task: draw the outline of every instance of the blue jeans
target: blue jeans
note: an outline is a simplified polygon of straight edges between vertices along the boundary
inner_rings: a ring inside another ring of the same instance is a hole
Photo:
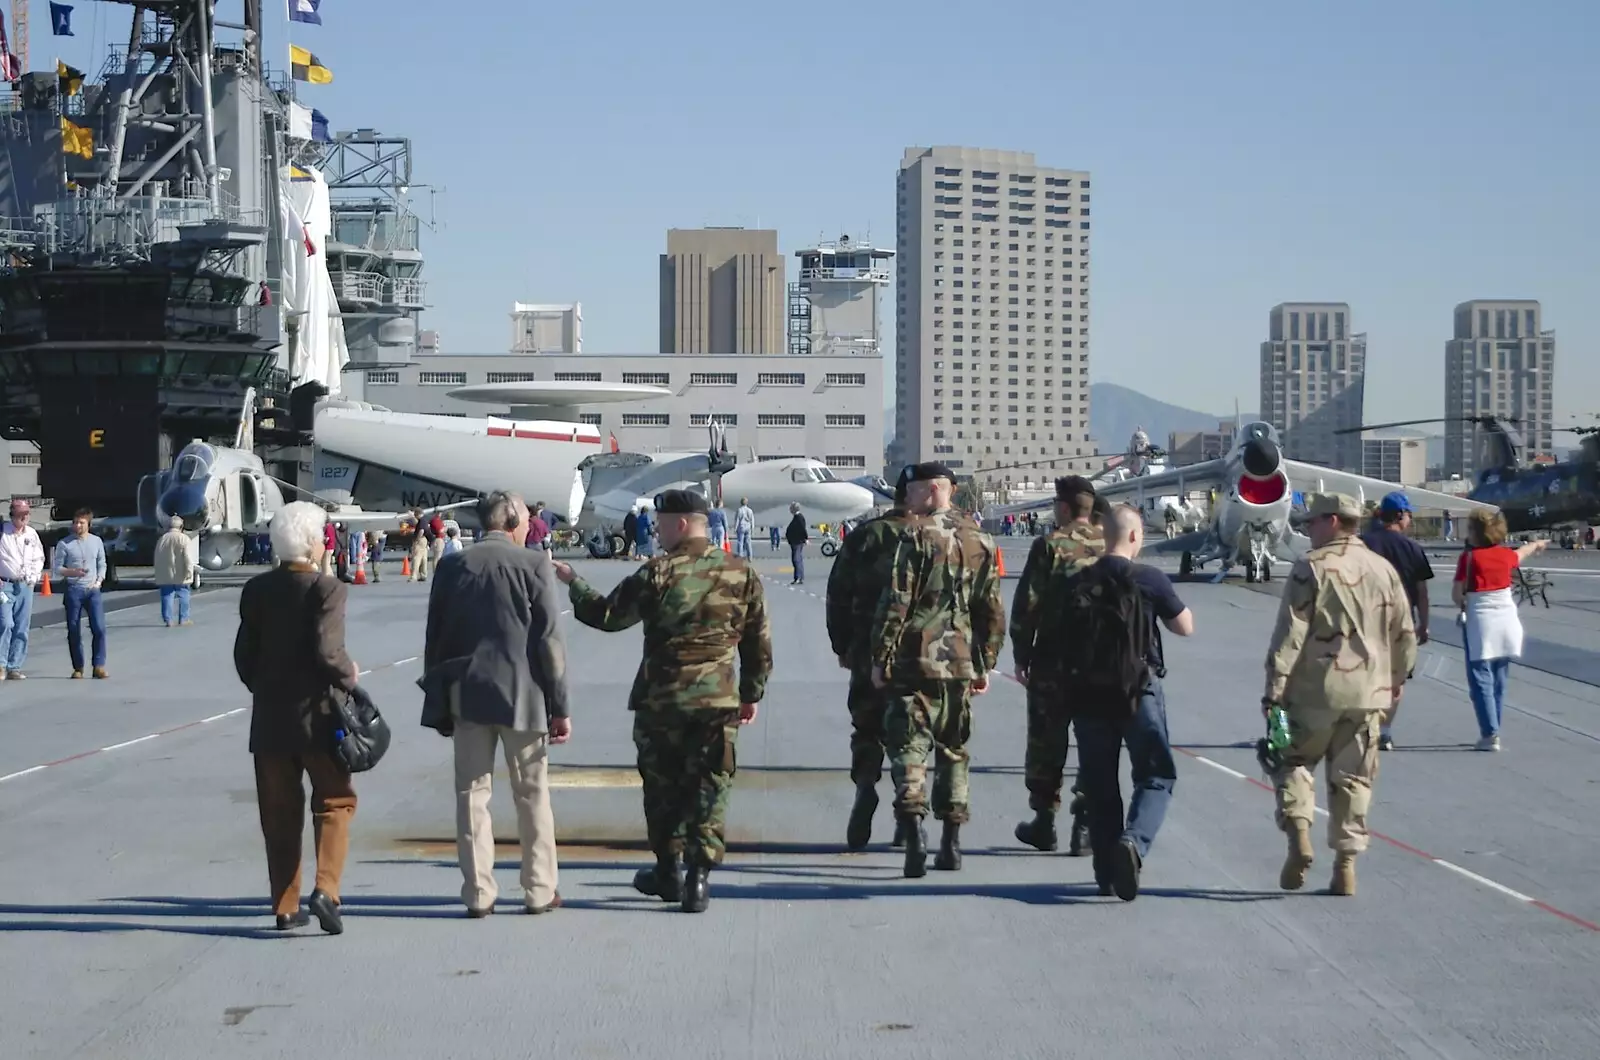
[[[772,551],[777,551],[779,547],[781,538],[781,533],[779,528],[775,526],[770,528],[769,537]]]
[[[189,585],[164,585],[159,587],[162,621],[170,625],[175,620],[181,623],[190,621],[190,602],[191,590]],[[174,602],[176,602],[176,619],[173,613]]]
[[[805,553],[805,544],[791,544],[791,551],[795,582],[803,582],[805,575],[804,557]]]
[[[0,668],[8,670],[20,670],[26,661],[28,649],[32,607],[34,594],[32,586],[22,581],[4,582],[4,591],[9,598],[9,603],[0,607]]]
[[[1080,771],[1078,785],[1085,797],[1097,882],[1111,879],[1110,855],[1120,839],[1131,840],[1142,859],[1146,856],[1162,824],[1176,783],[1176,771],[1168,734],[1163,688],[1160,681],[1153,678],[1131,716],[1081,713],[1074,720],[1079,742]],[[1119,757],[1124,741],[1129,751],[1133,792],[1125,824],[1119,778]]]
[[[1496,735],[1500,730],[1510,659],[1502,658],[1491,660],[1468,660],[1467,665],[1468,688],[1480,729],[1480,735],[1485,738]]]
[[[710,539],[712,544],[715,548],[720,549],[727,538],[727,532],[725,527],[712,527],[710,531]]]
[[[747,529],[738,529],[736,533],[734,547],[735,554],[747,558],[753,558],[753,553],[751,545],[751,531]]]
[[[64,595],[69,651],[73,669],[78,672],[84,669],[81,618],[87,613],[92,639],[92,666],[103,667],[106,662],[106,631],[102,593],[99,589],[85,589],[68,584]]]

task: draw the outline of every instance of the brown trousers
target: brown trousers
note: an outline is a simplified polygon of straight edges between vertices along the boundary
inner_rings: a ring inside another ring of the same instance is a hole
[[[349,841],[349,826],[358,802],[350,776],[326,753],[309,751],[297,755],[261,754],[254,755],[259,817],[266,848],[269,880],[275,914],[292,916],[300,907],[300,876],[305,809],[302,774],[310,775],[311,803],[316,861],[315,886],[337,902]]]

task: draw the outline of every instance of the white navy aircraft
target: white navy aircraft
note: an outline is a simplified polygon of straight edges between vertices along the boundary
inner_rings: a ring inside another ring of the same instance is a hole
[[[1180,574],[1188,575],[1194,567],[1219,560],[1222,576],[1234,565],[1244,566],[1249,581],[1270,579],[1274,561],[1291,562],[1303,555],[1310,542],[1289,524],[1295,493],[1343,492],[1363,503],[1394,491],[1404,492],[1416,508],[1460,513],[1491,506],[1443,493],[1415,488],[1284,458],[1277,430],[1263,421],[1242,425],[1230,452],[1221,458],[1153,474],[1137,475],[1096,487],[1107,500],[1132,501],[1144,509],[1146,496],[1185,496],[1190,489],[1212,490],[1214,497],[1208,522],[1199,529],[1170,540],[1152,541],[1146,552],[1181,552]],[[990,517],[1050,507],[1052,498],[993,508]]]

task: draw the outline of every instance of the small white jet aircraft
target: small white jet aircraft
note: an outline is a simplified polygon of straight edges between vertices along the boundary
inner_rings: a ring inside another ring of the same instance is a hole
[[[1109,500],[1133,500],[1142,507],[1146,495],[1185,494],[1189,489],[1212,489],[1215,498],[1207,526],[1171,540],[1153,541],[1145,547],[1147,552],[1181,552],[1181,575],[1214,560],[1221,561],[1220,579],[1234,563],[1245,567],[1248,581],[1269,580],[1274,561],[1291,562],[1303,555],[1309,540],[1289,525],[1294,492],[1344,492],[1362,501],[1396,491],[1404,492],[1416,507],[1458,513],[1491,506],[1438,492],[1414,488],[1284,458],[1276,429],[1263,421],[1241,426],[1232,449],[1225,457],[1151,475],[1135,476],[1097,488]],[[995,515],[1049,507],[1051,499],[997,509]]]
[[[630,509],[653,504],[655,496],[667,489],[689,489],[723,502],[731,515],[741,499],[746,497],[760,527],[787,523],[790,503],[798,503],[809,522],[834,524],[872,512],[876,499],[872,490],[837,478],[825,463],[805,457],[739,465],[727,451],[721,426],[710,424],[711,446],[707,451],[647,453],[602,452],[597,428],[581,423],[546,420],[479,419],[399,413],[349,402],[326,402],[316,411],[315,436],[318,448],[315,477],[318,490],[348,497],[366,507],[461,504],[496,489],[512,489],[532,501],[545,500],[560,521],[591,531],[590,552],[602,558],[620,546],[618,528]]]

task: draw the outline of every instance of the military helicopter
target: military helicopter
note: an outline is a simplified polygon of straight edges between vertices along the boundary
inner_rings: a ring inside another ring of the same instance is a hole
[[[1500,508],[1512,533],[1588,524],[1600,521],[1600,427],[1555,427],[1557,433],[1572,433],[1581,437],[1581,459],[1541,465],[1523,462],[1524,442],[1514,419],[1485,415],[1454,418],[1419,419],[1364,426],[1333,432],[1343,434],[1394,427],[1447,422],[1475,423],[1482,428],[1477,484],[1466,497]]]

